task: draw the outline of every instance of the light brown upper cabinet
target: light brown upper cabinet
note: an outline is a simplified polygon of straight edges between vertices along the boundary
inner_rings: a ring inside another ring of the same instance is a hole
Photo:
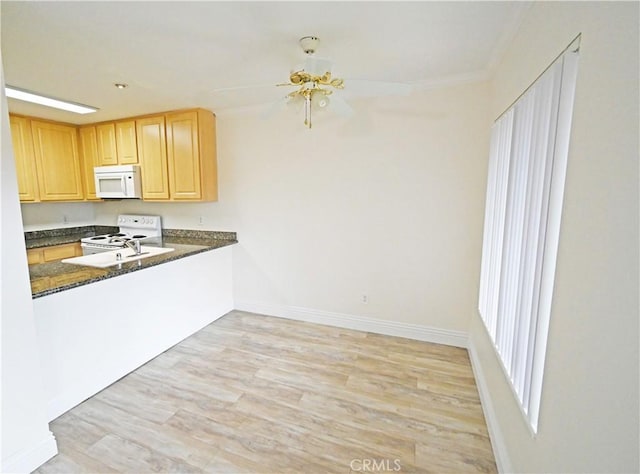
[[[26,117],[10,116],[10,124],[18,184],[20,201],[27,202],[34,202],[39,200],[37,175],[33,146],[32,134],[29,121]]]
[[[210,112],[203,109],[173,112],[156,116],[136,119],[138,152],[142,175],[143,200],[159,201],[217,201],[217,168],[215,126],[215,116]]]
[[[29,117],[11,115],[11,128],[21,202],[88,200],[97,200],[93,167],[130,164],[140,164],[144,200],[193,202],[217,200],[217,167],[215,114],[203,109],[191,109],[102,123],[76,126]]]
[[[78,129],[79,147],[79,152],[81,161],[83,181],[86,200],[99,200],[96,195],[94,172],[94,167],[100,166],[98,157],[97,136],[96,127],[92,126],[83,126]]]
[[[166,128],[167,154],[170,199],[178,201],[217,201],[217,166],[215,116],[209,111],[201,109],[187,111],[170,113],[165,114]]]
[[[116,140],[115,127],[114,123],[107,123],[96,126],[98,154],[98,160],[99,166],[117,165],[118,161],[116,145]]]
[[[35,120],[31,120],[31,127],[39,188],[39,197],[41,201],[57,201],[80,200],[84,198],[83,193],[81,169],[76,137],[77,133],[77,127],[62,124]]]
[[[136,140],[136,127],[135,120],[126,120],[124,121],[113,122],[96,125],[98,152],[98,160],[99,166],[119,165],[128,164],[137,164],[138,160]]]
[[[119,121],[115,123],[116,147],[118,160],[118,164],[137,164],[138,162],[136,130],[136,124],[135,120],[127,120],[125,121]]]
[[[144,200],[169,200],[169,189],[165,131],[165,119],[164,115],[160,115],[136,120],[137,141],[138,153],[141,169],[142,192]]]

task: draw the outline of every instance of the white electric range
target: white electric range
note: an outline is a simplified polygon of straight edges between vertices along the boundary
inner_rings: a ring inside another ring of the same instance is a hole
[[[141,241],[141,243],[148,243],[161,240],[162,235],[161,216],[137,215],[119,215],[117,221],[120,230],[116,233],[98,235],[81,239],[81,246],[83,251],[83,255],[88,255],[113,250],[124,247],[126,241],[135,239]]]

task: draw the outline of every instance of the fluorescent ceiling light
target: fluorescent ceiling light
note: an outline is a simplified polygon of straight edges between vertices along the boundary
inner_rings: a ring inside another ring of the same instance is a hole
[[[23,90],[7,85],[5,89],[7,97],[60,109],[80,114],[84,114],[96,112],[98,109],[90,106],[64,101],[44,96],[31,92]]]

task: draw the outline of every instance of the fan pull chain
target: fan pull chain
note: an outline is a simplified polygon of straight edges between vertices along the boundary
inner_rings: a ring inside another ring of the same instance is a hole
[[[309,93],[305,93],[305,119],[304,124],[310,129],[312,128],[311,119],[311,94]]]

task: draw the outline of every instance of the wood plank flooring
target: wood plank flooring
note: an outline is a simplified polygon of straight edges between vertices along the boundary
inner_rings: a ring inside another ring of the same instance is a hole
[[[50,427],[58,441],[59,454],[36,471],[40,473],[137,473],[156,472],[205,473],[335,473],[378,472],[426,473],[497,472],[466,349],[233,311],[53,421]]]

